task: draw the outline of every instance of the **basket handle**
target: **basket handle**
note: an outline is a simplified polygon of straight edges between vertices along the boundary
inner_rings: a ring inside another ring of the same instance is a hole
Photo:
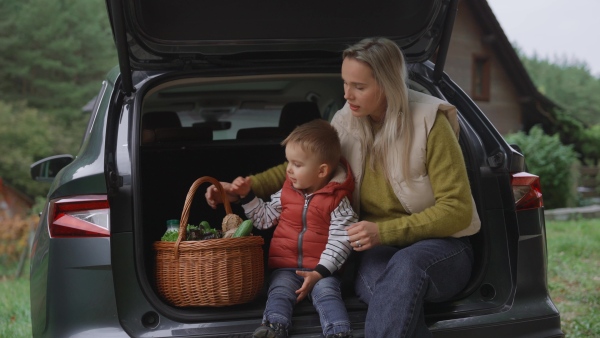
[[[226,193],[223,188],[219,181],[212,177],[208,176],[204,176],[197,179],[192,185],[189,190],[185,201],[183,210],[181,215],[180,224],[179,234],[176,242],[174,248],[175,259],[178,259],[179,249],[179,244],[187,234],[187,224],[191,207],[192,202],[196,192],[200,185],[207,182],[211,183],[218,189],[222,199],[225,208],[226,214],[231,214],[232,212],[231,206]]]

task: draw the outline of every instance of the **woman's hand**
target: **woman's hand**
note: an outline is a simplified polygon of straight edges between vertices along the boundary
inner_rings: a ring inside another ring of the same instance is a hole
[[[208,204],[211,208],[216,209],[217,205],[223,203],[222,197],[218,189],[213,185],[212,185],[207,188],[205,195],[206,200]],[[234,202],[238,200],[239,196],[231,191],[231,183],[225,182],[220,182],[225,192],[229,202]]]
[[[365,221],[362,221],[355,223],[348,227],[348,233],[350,242],[355,251],[363,251],[371,248],[381,244],[379,236],[379,231],[378,226],[376,223]]]
[[[298,294],[297,301],[298,302],[302,301],[312,290],[314,286],[322,277],[318,272],[314,271],[307,271],[299,270],[295,272],[300,276],[304,277],[304,282],[300,289],[296,290],[295,294]]]

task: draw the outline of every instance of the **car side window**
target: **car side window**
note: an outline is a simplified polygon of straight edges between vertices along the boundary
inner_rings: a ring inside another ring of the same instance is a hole
[[[93,107],[92,108],[90,112],[90,117],[88,121],[87,127],[82,139],[81,145],[83,145],[86,139],[89,135],[94,123],[94,121],[98,112],[99,106],[102,99],[106,92],[107,86],[107,81],[103,81],[102,84],[101,88],[98,94],[94,99]]]

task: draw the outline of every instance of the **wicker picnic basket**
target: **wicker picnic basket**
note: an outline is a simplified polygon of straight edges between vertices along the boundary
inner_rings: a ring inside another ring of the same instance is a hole
[[[172,305],[180,307],[189,306],[225,306],[246,303],[255,298],[262,288],[264,275],[262,245],[265,241],[259,236],[249,236],[233,238],[225,238],[195,241],[185,241],[190,208],[195,192],[202,183],[209,182],[217,187],[223,199],[227,215],[233,214],[225,193],[219,182],[214,178],[205,176],[198,179],[193,183],[187,195],[181,217],[179,235],[176,242],[155,241],[153,247],[156,253],[156,283],[159,294]]]

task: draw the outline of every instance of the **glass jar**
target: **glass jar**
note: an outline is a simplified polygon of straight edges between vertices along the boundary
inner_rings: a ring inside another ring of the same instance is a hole
[[[174,231],[179,232],[180,225],[180,221],[177,219],[171,219],[166,221],[167,229],[167,231]]]

